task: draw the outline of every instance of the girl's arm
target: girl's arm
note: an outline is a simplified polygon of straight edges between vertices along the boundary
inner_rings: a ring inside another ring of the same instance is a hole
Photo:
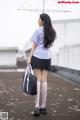
[[[32,46],[30,54],[28,59],[27,64],[30,64],[31,63],[31,59],[35,49],[37,46],[35,43],[32,43]]]

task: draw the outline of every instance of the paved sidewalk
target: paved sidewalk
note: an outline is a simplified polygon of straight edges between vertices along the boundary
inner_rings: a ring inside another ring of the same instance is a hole
[[[12,71],[14,72],[0,72],[0,113],[1,111],[6,112],[8,112],[9,116],[9,120],[80,120],[80,86],[75,84],[73,84],[64,80],[65,79],[56,74],[51,72],[48,76],[48,98],[47,102],[48,108],[48,114],[46,115],[41,115],[41,116],[37,118],[33,117],[30,113],[34,107],[34,97],[27,95],[23,93],[21,87],[22,77],[23,73],[21,72],[16,72]]]

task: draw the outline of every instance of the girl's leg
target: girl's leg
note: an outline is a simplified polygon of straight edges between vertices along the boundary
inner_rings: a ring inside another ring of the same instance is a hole
[[[47,77],[48,71],[46,70],[42,70],[41,75],[41,81],[42,79],[41,85],[41,89],[42,101],[41,108],[46,108],[46,104],[47,94]]]
[[[41,80],[41,70],[37,69],[36,70],[35,68],[34,73],[37,77],[37,93],[35,103],[35,108],[39,108],[40,104],[40,92]]]

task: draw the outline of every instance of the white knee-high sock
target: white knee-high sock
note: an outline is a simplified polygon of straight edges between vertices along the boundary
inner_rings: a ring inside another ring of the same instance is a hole
[[[37,93],[35,103],[35,107],[39,107],[40,99],[40,89],[41,81],[39,80],[37,80]]]
[[[42,102],[41,107],[43,107],[41,108],[46,107],[46,103],[47,95],[47,81],[42,81],[41,87],[42,95],[41,93],[42,97]]]

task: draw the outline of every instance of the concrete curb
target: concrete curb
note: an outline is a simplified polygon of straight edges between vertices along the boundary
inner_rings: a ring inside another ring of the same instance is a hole
[[[68,79],[69,80],[70,80],[75,83],[80,84],[80,71],[78,70],[76,70],[68,68],[56,66],[51,66],[51,71],[56,73]]]

